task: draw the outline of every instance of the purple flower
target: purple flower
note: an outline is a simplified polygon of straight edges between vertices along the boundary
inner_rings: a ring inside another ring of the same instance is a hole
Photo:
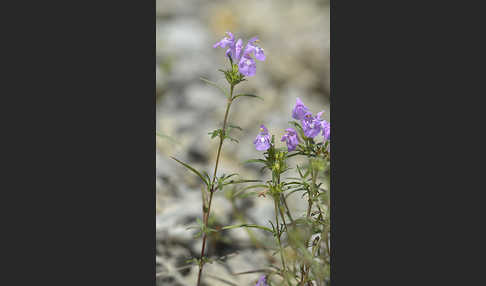
[[[222,39],[222,40],[217,43],[213,45],[213,48],[221,47],[224,48],[227,46],[233,46],[234,42],[234,37],[232,33],[230,32],[226,32],[227,36]]]
[[[300,99],[301,98],[297,98],[296,100],[296,104],[293,110],[292,111],[292,117],[295,119],[299,120],[303,120],[305,115],[309,112],[308,108],[306,107]]]
[[[257,37],[250,39],[243,50],[243,42],[241,38],[235,41],[234,35],[227,31],[228,36],[224,38],[219,42],[212,46],[215,48],[220,47],[225,48],[228,46],[226,53],[227,56],[231,57],[232,61],[238,64],[238,66],[240,73],[246,76],[251,76],[255,75],[256,71],[256,64],[252,56],[253,56],[260,61],[264,61],[266,57],[265,56],[263,48],[256,46],[255,43],[258,40]]]
[[[324,141],[329,140],[330,140],[330,123],[325,120],[323,120],[322,123],[322,136],[324,137]]]
[[[322,121],[320,118],[323,112],[319,112],[316,116],[317,117],[313,117],[311,113],[306,113],[302,121],[302,126],[304,131],[304,135],[307,137],[313,138],[321,132],[322,128]]]
[[[260,132],[257,136],[253,143],[254,143],[256,150],[260,151],[264,151],[268,150],[271,146],[270,140],[270,136],[267,129],[264,125],[261,125],[260,130]]]
[[[241,60],[238,65],[239,69],[240,72],[246,76],[251,76],[255,75],[256,71],[256,64],[254,60],[250,57],[248,56],[244,56]]]
[[[286,141],[286,142],[288,149],[289,152],[295,150],[297,146],[299,143],[299,139],[296,132],[293,128],[288,128],[283,136],[281,140],[281,142]]]
[[[260,61],[264,61],[266,58],[264,53],[264,49],[259,47],[254,44],[258,39],[259,38],[255,37],[251,39],[250,39],[245,49],[245,54],[249,54],[254,53],[256,59],[257,59]]]
[[[254,285],[257,286],[268,286],[268,284],[266,282],[266,276],[264,275],[262,275],[257,282],[258,283]]]

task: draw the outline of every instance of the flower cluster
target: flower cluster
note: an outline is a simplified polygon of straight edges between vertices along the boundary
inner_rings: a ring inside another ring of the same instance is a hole
[[[296,103],[292,111],[292,117],[295,119],[300,120],[305,137],[314,138],[322,132],[322,136],[324,137],[324,142],[330,140],[330,123],[320,118],[325,111],[318,112],[315,117],[298,97]],[[261,126],[260,132],[254,142],[255,147],[259,151],[266,151],[271,147],[270,138],[267,128],[263,125]],[[281,139],[281,142],[286,142],[287,147],[289,152],[294,151],[299,144],[300,140],[295,129],[289,127]]]
[[[252,56],[254,56],[257,60],[261,61],[265,61],[265,56],[263,48],[257,46],[256,43],[258,40],[257,36],[250,39],[243,50],[243,42],[241,38],[236,41],[234,35],[230,32],[226,32],[227,37],[225,37],[217,43],[213,45],[213,48],[221,47],[222,48],[227,48],[226,55],[230,58],[231,62],[237,63],[239,71],[242,74],[249,77],[255,75],[256,71],[256,65],[255,61]]]
[[[322,131],[322,134],[325,140],[330,140],[330,124],[325,120],[321,120],[320,118],[324,112],[324,111],[319,112],[315,117],[312,114],[299,98],[297,98],[295,107],[292,112],[292,116],[293,118],[301,121],[305,136],[310,138],[314,138],[316,136]]]

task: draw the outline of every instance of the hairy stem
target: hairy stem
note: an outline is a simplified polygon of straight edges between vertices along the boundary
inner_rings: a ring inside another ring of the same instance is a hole
[[[233,98],[233,90],[235,86],[231,85],[230,97],[228,99],[223,123],[223,127],[221,133],[217,154],[213,177],[210,190],[210,195],[209,200],[208,207],[206,212],[203,211],[203,222],[206,228],[208,227],[208,223],[211,207],[212,200],[215,189],[216,176],[219,163],[222,146],[225,137],[227,121],[229,113]],[[203,233],[203,237],[201,250],[200,257],[201,259],[199,263],[199,270],[197,282],[197,286],[200,286],[201,278],[202,273],[204,264],[203,258],[204,258],[207,235],[206,233]]]

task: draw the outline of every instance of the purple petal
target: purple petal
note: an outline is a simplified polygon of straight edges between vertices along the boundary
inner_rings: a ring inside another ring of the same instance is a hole
[[[268,137],[268,135],[261,135],[259,134],[256,138],[254,142],[254,143],[256,150],[260,151],[264,151],[268,150],[271,146],[270,141]]]
[[[233,60],[237,61],[239,60],[241,56],[242,44],[242,40],[240,37],[236,43],[234,47],[233,55],[234,59]]]
[[[322,125],[322,135],[324,138],[324,140],[329,140],[330,138],[330,123],[325,120],[323,120]]]
[[[302,126],[304,131],[304,135],[307,137],[313,138],[321,132],[322,126],[321,120],[320,120],[316,117],[317,118],[312,117],[312,113],[306,113],[303,119],[302,120]]]
[[[288,149],[289,152],[295,150],[299,143],[299,140],[296,132],[295,129],[291,128],[287,128],[289,129],[286,129],[286,132],[282,138],[281,141],[286,141],[286,142]]]
[[[232,33],[230,32],[226,32],[227,36],[225,37],[221,40],[215,44],[214,43],[213,48],[221,47],[224,48],[227,46],[232,46],[234,42],[234,37]]]
[[[268,284],[266,282],[266,276],[264,275],[262,276],[261,276],[257,282],[258,283],[254,285],[256,286],[268,286]]]
[[[248,43],[245,48],[245,49],[243,53],[243,57],[250,57],[252,53],[254,53],[255,52],[257,47],[254,46],[250,43]]]
[[[250,57],[242,57],[238,65],[240,73],[246,76],[252,76],[256,74],[256,64],[254,60]]]
[[[264,134],[268,134],[268,129],[262,124],[260,127],[260,129],[262,129],[264,130],[260,133]]]
[[[266,59],[263,48],[257,47],[255,49],[255,58],[259,60],[260,61],[265,61],[265,57]]]
[[[270,140],[270,136],[266,127],[262,124],[260,127],[260,132],[257,136],[253,143],[254,143],[256,150],[260,151],[264,151],[269,149],[271,146]]]
[[[305,116],[309,111],[308,109],[298,97],[296,100],[296,104],[293,109],[292,112],[292,117],[295,119],[299,120],[303,120]]]

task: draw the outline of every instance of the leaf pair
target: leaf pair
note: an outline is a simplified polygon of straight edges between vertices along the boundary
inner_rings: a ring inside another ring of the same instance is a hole
[[[199,230],[199,232],[193,237],[196,238],[200,238],[203,233],[208,234],[212,233],[213,232],[218,232],[217,230],[206,226],[199,218],[196,218],[196,220],[198,224],[198,226],[190,226],[185,229],[189,229],[198,228]]]
[[[231,128],[236,128],[242,130],[241,127],[235,126],[230,126],[225,133],[224,138],[224,139],[228,139],[232,141],[232,142],[239,143],[239,142],[237,139],[233,138],[228,135],[230,127]],[[219,137],[221,138],[222,133],[222,129],[216,129],[211,132],[207,132],[209,133],[207,134],[211,136],[211,139],[213,139],[218,136]]]

